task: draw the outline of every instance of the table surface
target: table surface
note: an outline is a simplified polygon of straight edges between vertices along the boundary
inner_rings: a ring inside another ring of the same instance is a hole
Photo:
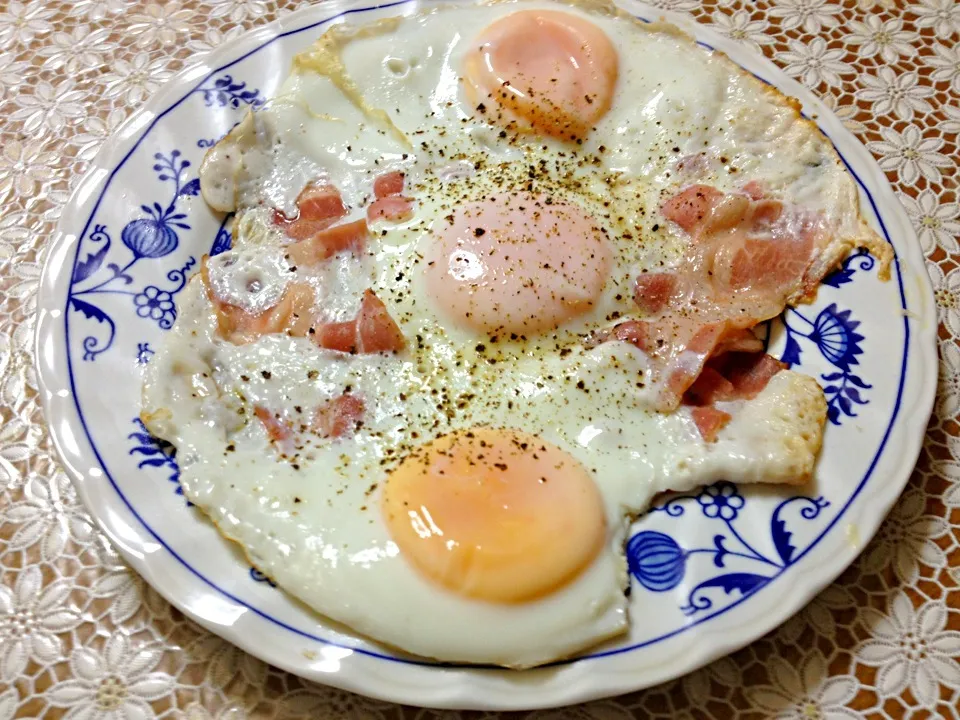
[[[255,660],[184,618],[128,568],[93,525],[56,460],[38,400],[33,362],[33,309],[45,246],[71,190],[105,139],[165,79],[211,48],[304,3],[225,0],[137,3],[126,0],[0,1],[0,354],[0,720],[24,717],[93,717],[280,718],[294,717],[417,718],[442,714],[377,702],[310,684]],[[796,618],[749,647],[684,678],[640,693],[538,715],[606,720],[637,718],[960,718],[960,475],[960,243],[960,209],[957,178],[960,125],[960,3],[956,0],[760,0],[663,0],[653,4],[694,15],[697,20],[753,46],[820,95],[877,157],[915,224],[936,293],[941,355],[940,393],[917,469],[900,501],[858,561]]]

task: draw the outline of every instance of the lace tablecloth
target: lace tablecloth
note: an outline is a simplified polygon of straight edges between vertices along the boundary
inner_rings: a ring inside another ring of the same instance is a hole
[[[306,683],[257,661],[186,620],[129,570],[91,522],[55,458],[37,398],[32,349],[34,300],[46,241],[84,168],[118,124],[172,74],[204,52],[299,5],[294,1],[226,0],[138,3],[121,0],[4,0],[0,8],[0,335],[0,720],[25,717],[148,717],[229,718],[346,717],[370,720],[440,714],[376,702]],[[960,117],[960,3],[955,0],[761,0],[661,0],[660,6],[684,12],[759,50],[820,95],[874,153],[915,223],[936,292],[941,343],[940,395],[917,470],[902,498],[861,558],[801,614],[759,642],[694,674],[651,690],[543,715],[588,718],[960,718],[960,403],[960,207],[957,182]]]

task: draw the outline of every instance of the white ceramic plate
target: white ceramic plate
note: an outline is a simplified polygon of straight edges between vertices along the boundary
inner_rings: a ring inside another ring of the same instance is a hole
[[[176,461],[168,447],[151,438],[137,420],[142,369],[176,317],[176,297],[202,254],[224,248],[230,236],[198,195],[197,167],[207,147],[280,86],[294,54],[312,42],[328,24],[418,11],[417,0],[373,7],[363,0],[333,0],[291,15],[224,46],[171,81],[109,141],[78,188],[51,243],[39,297],[38,358],[41,387],[53,439],[88,508],[133,567],[165,597],[199,623],[265,661],[313,680],[393,701],[438,707],[508,709],[548,707],[634,690],[674,678],[749,643],[790,617],[849,565],[873,534],[905,484],[919,451],[936,388],[935,311],[917,240],[897,199],[870,156],[823,104],[766,60],[699,25],[670,18],[759,77],[798,99],[835,145],[859,183],[864,213],[897,251],[892,281],[880,283],[872,257],[855,254],[824,285],[815,304],[790,313],[771,329],[771,350],[822,381],[830,404],[830,420],[815,483],[798,490],[742,489],[723,483],[656,508],[635,525],[628,548],[632,578],[630,636],[550,667],[524,672],[444,666],[398,655],[330,624],[289,599],[249,566],[179,494]],[[623,5],[648,20],[664,13],[638,4]]]

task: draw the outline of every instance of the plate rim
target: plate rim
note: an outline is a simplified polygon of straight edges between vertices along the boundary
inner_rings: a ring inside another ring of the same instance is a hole
[[[387,662],[348,649],[350,670],[343,669],[337,657],[335,671],[313,671],[252,641],[231,627],[197,613],[163,581],[169,573],[147,559],[155,553],[142,538],[106,521],[94,510],[95,481],[106,473],[94,467],[84,473],[80,466],[87,444],[99,461],[99,453],[88,437],[78,440],[69,425],[73,414],[84,424],[69,392],[52,390],[63,383],[59,355],[66,356],[66,345],[56,348],[63,267],[98,210],[106,186],[157,121],[185,100],[184,87],[200,84],[281,38],[352,14],[401,6],[419,7],[420,0],[378,3],[367,0],[336,0],[300,9],[227,42],[172,76],[153,97],[131,114],[102,147],[75,188],[48,244],[39,290],[35,342],[38,386],[53,445],[83,504],[130,565],[166,599],[200,625],[265,661],[312,680],[394,702],[447,708],[528,709],[552,707],[639,689],[679,676],[746,645],[791,617],[851,564],[907,485],[922,444],[937,388],[936,324],[905,321],[907,331],[897,413],[886,432],[900,434],[900,462],[888,475],[899,479],[876,506],[862,535],[860,547],[837,555],[827,570],[819,568],[811,582],[788,602],[779,604],[775,619],[740,632],[733,641],[717,642],[706,652],[686,653],[680,669],[661,671],[661,676],[639,681],[633,674],[605,673],[596,655],[589,663],[574,662],[563,667],[549,683],[549,697],[544,686],[519,679],[526,673],[437,665],[417,665],[417,672],[437,673],[460,682],[449,687],[383,678],[382,669],[396,670],[398,658]],[[781,91],[817,108],[816,125],[829,124],[829,132],[821,128],[845,162],[849,156],[868,176],[862,179],[848,162],[848,169],[866,190],[880,224],[885,224],[876,201],[882,200],[888,221],[895,220],[905,248],[898,249],[896,263],[901,295],[905,292],[901,260],[921,278],[918,296],[926,313],[919,319],[929,321],[934,297],[915,232],[891,185],[864,146],[814,94],[791,79],[770,60],[690,18],[629,1],[655,17],[664,17],[703,44],[753,73],[735,57],[747,57],[751,65],[759,65]],[[912,403],[901,396],[911,377],[921,382]],[[493,675],[512,678],[506,682],[487,682]],[[609,657],[628,657],[635,649]],[[78,237],[69,228],[85,228]],[[370,677],[386,686],[371,686]],[[907,363],[919,364],[911,374]],[[535,674],[558,669],[549,667]]]

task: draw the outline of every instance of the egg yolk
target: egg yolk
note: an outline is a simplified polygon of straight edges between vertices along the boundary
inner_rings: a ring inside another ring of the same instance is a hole
[[[605,235],[580,207],[542,195],[519,192],[489,196],[482,200],[459,205],[452,214],[436,222],[425,269],[428,292],[440,309],[466,328],[492,333],[503,332],[527,335],[555,329],[565,321],[592,308],[601,293],[613,259]]]
[[[582,137],[610,108],[618,73],[618,55],[610,40],[602,30],[585,19],[565,12],[545,10],[525,10],[505,16],[483,30],[464,59],[463,73],[467,95],[479,111],[500,124],[520,130],[528,129],[565,140],[575,140]]]
[[[443,435],[410,455],[389,475],[382,498],[382,508],[390,534],[405,558],[430,580],[451,591],[476,599],[504,603],[518,603],[542,597],[569,583],[593,561],[605,541],[605,516],[597,487],[585,468],[566,452],[532,435],[513,430],[477,428]]]

